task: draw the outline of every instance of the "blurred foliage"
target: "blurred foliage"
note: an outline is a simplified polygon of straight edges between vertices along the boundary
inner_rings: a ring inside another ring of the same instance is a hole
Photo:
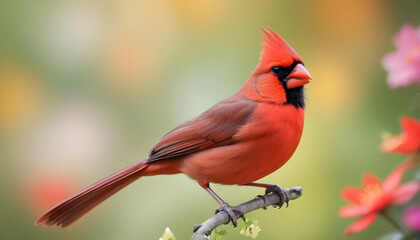
[[[228,232],[227,229],[220,229],[220,227],[218,227],[214,229],[211,234],[211,239],[214,240],[220,240],[224,239],[224,236],[227,235]]]
[[[254,212],[246,216],[258,220],[262,229],[258,239],[340,239],[344,229],[353,219],[338,219],[337,211],[344,203],[339,196],[340,188],[349,185],[358,185],[362,172],[369,171],[383,179],[402,157],[380,154],[381,131],[400,132],[398,118],[402,115],[420,117],[420,98],[418,85],[392,91],[386,83],[386,74],[380,64],[382,57],[393,49],[392,36],[405,22],[420,25],[420,2],[416,0],[388,1],[371,0],[341,1],[328,0],[308,1],[280,1],[170,0],[48,1],[15,0],[0,2],[0,159],[3,167],[0,176],[1,193],[0,208],[1,239],[157,239],[169,225],[179,239],[188,239],[192,233],[192,227],[211,216],[218,205],[195,182],[182,175],[143,178],[104,203],[72,226],[67,229],[34,227],[32,223],[52,202],[47,201],[68,196],[115,171],[143,158],[158,139],[176,125],[195,116],[220,100],[236,92],[252,72],[259,58],[260,27],[269,26],[281,34],[301,56],[314,79],[307,87],[306,125],[301,143],[293,158],[282,169],[260,181],[277,183],[284,187],[303,186],[305,195],[286,209]],[[215,186],[215,191],[231,204],[237,204],[262,193],[259,189],[231,186]],[[368,229],[348,239],[374,239],[389,225],[379,219]],[[229,233],[229,239],[249,239],[242,235]],[[47,193],[52,197],[39,197]]]

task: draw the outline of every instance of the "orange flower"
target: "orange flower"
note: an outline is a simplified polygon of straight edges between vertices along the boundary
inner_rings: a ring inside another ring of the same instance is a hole
[[[402,117],[400,121],[403,131],[399,136],[393,137],[383,142],[381,146],[382,151],[388,153],[411,154],[420,152],[420,121],[413,118],[407,117]]]
[[[353,187],[347,187],[342,190],[341,194],[344,199],[352,203],[340,209],[339,214],[342,217],[347,218],[359,216],[363,216],[360,219],[353,223],[345,230],[344,234],[348,236],[352,234],[363,230],[373,223],[379,213],[389,206],[394,205],[403,204],[407,202],[417,193],[420,188],[420,181],[413,181],[400,186],[401,179],[404,172],[413,167],[416,162],[411,157],[404,162],[397,166],[393,172],[382,182],[377,177],[370,173],[366,173],[363,178],[363,188]]]

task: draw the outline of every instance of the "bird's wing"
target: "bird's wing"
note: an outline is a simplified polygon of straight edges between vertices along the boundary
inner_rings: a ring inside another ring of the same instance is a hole
[[[246,99],[234,95],[218,103],[197,117],[178,126],[163,137],[152,149],[145,163],[148,163],[171,158],[183,156],[211,148],[232,144],[236,142],[234,136],[252,114],[256,106],[256,102]]]

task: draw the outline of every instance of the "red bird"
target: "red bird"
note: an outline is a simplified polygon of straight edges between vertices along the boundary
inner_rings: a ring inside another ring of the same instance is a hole
[[[237,220],[234,212],[238,213],[244,218],[242,212],[226,203],[210,188],[209,183],[216,183],[230,185],[246,185],[266,188],[266,194],[271,193],[279,194],[281,201],[280,206],[289,200],[284,189],[274,184],[255,183],[255,181],[275,171],[286,163],[295,151],[301,138],[304,122],[304,85],[308,83],[311,77],[297,53],[274,31],[261,29],[264,34],[260,61],[251,76],[237,93],[218,103],[197,117],[178,126],[165,135],[152,149],[148,157],[98,182],[60,203],[42,215],[34,224],[44,223],[44,227],[55,225],[65,227],[71,224],[103,201],[140,177],[167,174],[183,173],[196,180],[220,205],[219,211],[226,211],[236,227]]]

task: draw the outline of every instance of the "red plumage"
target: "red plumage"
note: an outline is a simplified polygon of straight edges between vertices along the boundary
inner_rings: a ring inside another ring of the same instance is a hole
[[[301,59],[293,49],[276,33],[270,29],[270,33],[262,28],[264,43],[259,64],[243,87],[234,95],[218,103],[197,117],[178,126],[168,133],[154,146],[146,159],[130,166],[104,179],[57,205],[42,215],[35,224],[45,222],[44,226],[59,225],[63,227],[68,226],[103,201],[132,182],[143,176],[183,173],[194,179],[211,194],[221,206],[222,210],[233,209],[210,189],[209,183],[263,186],[272,191],[272,185],[251,183],[273,172],[285,164],[293,154],[299,143],[302,134],[304,119],[304,105],[303,86],[312,78],[304,67]],[[235,225],[237,219],[229,213]]]

